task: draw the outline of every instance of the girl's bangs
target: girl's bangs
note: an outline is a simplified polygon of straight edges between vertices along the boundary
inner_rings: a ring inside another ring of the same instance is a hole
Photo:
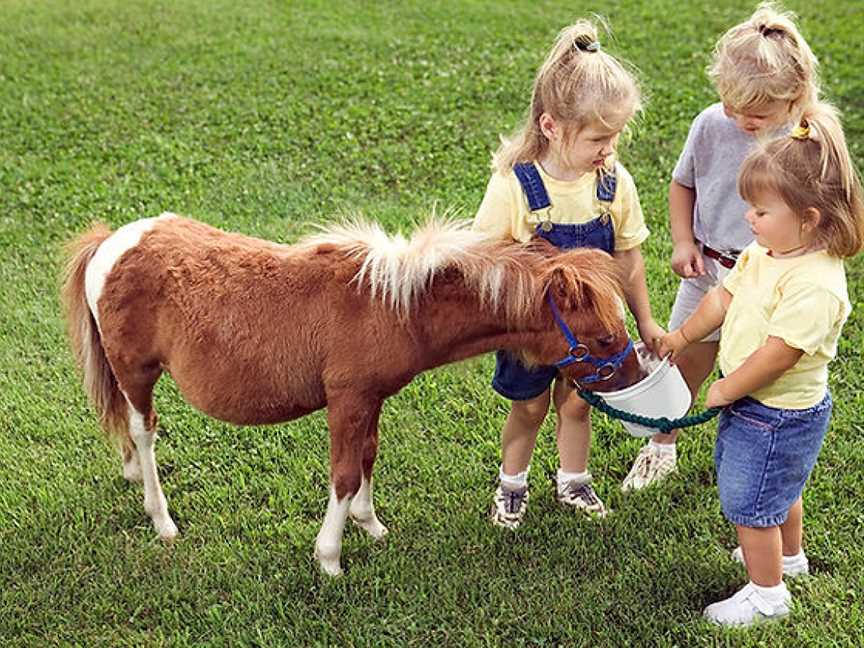
[[[746,202],[753,204],[756,197],[766,192],[778,193],[778,188],[776,180],[776,173],[772,172],[769,156],[761,152],[746,159],[740,169],[738,179],[738,191],[740,195]]]

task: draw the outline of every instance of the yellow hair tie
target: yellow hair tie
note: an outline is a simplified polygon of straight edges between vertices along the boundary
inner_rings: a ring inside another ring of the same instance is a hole
[[[791,138],[798,140],[805,140],[809,139],[810,133],[810,129],[809,125],[797,125],[793,130],[791,134]]]

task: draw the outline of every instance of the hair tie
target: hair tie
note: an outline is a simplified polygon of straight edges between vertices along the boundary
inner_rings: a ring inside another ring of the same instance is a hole
[[[596,52],[600,50],[601,46],[600,42],[596,40],[586,44],[574,41],[575,48],[581,51],[586,52]]]
[[[806,122],[802,122],[802,123],[795,127],[791,133],[791,138],[798,140],[808,140],[810,135],[810,127]]]
[[[758,31],[763,37],[767,38],[775,34],[782,34],[784,30],[769,27],[765,24],[761,24],[756,27]]]

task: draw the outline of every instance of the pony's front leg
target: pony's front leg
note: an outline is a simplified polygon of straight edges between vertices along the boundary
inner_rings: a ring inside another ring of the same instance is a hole
[[[340,576],[343,572],[340,562],[342,538],[351,499],[348,495],[340,499],[333,484],[331,482],[330,494],[327,511],[321,528],[317,536],[315,545],[314,556],[319,563],[322,570],[330,576]]]
[[[373,498],[372,475],[378,444],[378,416],[379,410],[371,420],[364,440],[363,463],[363,473],[360,488],[349,506],[349,514],[354,522],[377,540],[381,540],[387,534],[388,530],[378,519],[374,509]]]
[[[343,531],[353,499],[361,487],[365,438],[371,422],[376,421],[382,401],[371,402],[349,393],[336,395],[328,394],[328,425],[330,429],[331,485],[327,513],[316,540],[314,555],[325,573],[334,576],[343,574],[340,562]]]
[[[368,482],[364,474],[360,488],[350,504],[349,513],[354,523],[361,527],[377,540],[382,540],[389,530],[382,524],[375,513],[372,495],[372,484],[371,477]]]

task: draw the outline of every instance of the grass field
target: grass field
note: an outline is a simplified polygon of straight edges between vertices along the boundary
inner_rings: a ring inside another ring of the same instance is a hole
[[[64,340],[56,289],[61,243],[97,217],[113,225],[170,210],[259,237],[290,243],[321,222],[358,210],[396,230],[446,208],[470,218],[481,200],[498,135],[513,129],[526,107],[533,74],[560,27],[593,10],[608,16],[617,38],[608,48],[640,67],[648,107],[620,155],[636,179],[652,235],[644,248],[657,320],[666,321],[675,293],[665,204],[668,179],[693,115],[716,99],[703,71],[716,36],[751,12],[751,2],[617,1],[585,4],[560,2],[240,3],[223,0],[163,2],[5,0],[0,33],[0,646],[215,645],[864,646],[864,443],[861,348],[864,343],[864,260],[847,265],[854,306],[831,378],[836,407],[832,428],[806,495],[806,545],[814,576],[791,584],[796,603],[789,622],[743,632],[718,630],[700,620],[702,606],[741,587],[746,576],[729,558],[735,531],[720,515],[712,464],[714,425],[699,427],[679,442],[680,473],[662,487],[625,497],[617,489],[640,445],[618,425],[596,415],[592,465],[600,493],[616,512],[601,524],[583,520],[556,507],[549,479],[557,465],[550,419],[543,428],[531,472],[532,502],[526,523],[515,535],[495,529],[485,519],[499,460],[499,433],[508,405],[490,390],[491,357],[423,374],[384,406],[376,480],[378,513],[392,533],[380,546],[356,529],[347,529],[343,549],[344,579],[320,576],[310,554],[327,502],[327,433],[323,413],[273,428],[238,428],[204,417],[185,405],[168,379],[156,390],[162,430],[157,452],[163,486],[181,535],[170,548],[159,543],[143,510],[140,487],[126,484],[86,402]],[[828,96],[842,109],[855,160],[864,165],[863,9],[857,0],[790,3],[821,62]]]

